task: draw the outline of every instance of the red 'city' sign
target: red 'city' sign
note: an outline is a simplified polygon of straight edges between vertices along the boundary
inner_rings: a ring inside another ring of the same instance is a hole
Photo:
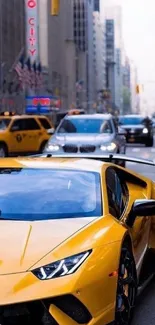
[[[36,51],[36,28],[37,28],[34,16],[33,15],[33,10],[32,10],[32,14],[31,18],[28,19],[28,23],[29,27],[28,32],[28,38],[29,48],[28,50],[31,56],[33,57],[35,55]],[[35,0],[28,0],[27,2],[27,6],[29,9],[33,9],[36,8],[37,4]]]

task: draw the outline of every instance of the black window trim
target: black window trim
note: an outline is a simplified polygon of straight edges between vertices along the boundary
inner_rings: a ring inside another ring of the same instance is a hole
[[[18,118],[14,119],[10,126],[10,131],[11,129],[15,123],[21,121],[22,124],[22,122],[25,123],[25,121],[34,120],[38,127],[39,128],[31,129],[24,129],[26,128],[19,130],[19,132],[30,131],[36,131],[41,130],[40,124],[38,123],[37,119],[33,117],[28,118],[22,117],[24,118]]]
[[[110,170],[116,171],[115,172],[122,183],[123,180],[123,182],[125,187],[126,197],[127,198],[126,201],[124,209],[120,217],[116,219],[120,221],[123,219],[123,218],[127,209],[129,202],[129,191],[128,187],[126,183],[126,179],[122,177],[124,175],[119,173],[120,170],[116,167],[111,167],[111,166],[107,168],[106,170],[105,179],[106,177],[106,182],[107,196],[108,199],[108,191],[107,176],[107,172]],[[109,198],[108,200],[108,206],[109,212],[110,214],[109,203]]]

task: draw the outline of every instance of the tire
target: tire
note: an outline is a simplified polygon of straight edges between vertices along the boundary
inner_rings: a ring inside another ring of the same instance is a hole
[[[149,138],[146,143],[146,147],[152,147],[154,143],[153,138],[154,137],[150,138]]]
[[[118,275],[118,280],[116,298],[116,303],[115,318],[114,325],[129,325],[131,321],[133,314],[135,304],[136,300],[137,290],[137,280],[135,263],[131,249],[126,246],[126,245],[122,247],[120,261]]]
[[[3,158],[8,156],[8,152],[7,148],[5,144],[0,144],[0,158]]]

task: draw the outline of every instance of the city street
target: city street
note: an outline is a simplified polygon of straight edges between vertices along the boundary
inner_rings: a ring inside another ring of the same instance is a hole
[[[150,148],[146,147],[143,145],[130,145],[127,147],[126,154],[129,156],[146,159],[155,160],[155,138],[154,140],[154,147]],[[155,180],[155,167],[148,166],[132,163],[127,163],[127,167],[137,172],[141,173],[146,176],[152,179],[153,180]]]
[[[132,325],[154,325],[155,323],[155,310],[154,306],[155,298],[155,280],[149,284],[149,285],[138,299],[138,300],[135,312],[135,316],[133,320]],[[140,158],[140,157],[148,159],[155,159],[155,144],[153,148],[149,148],[142,146],[136,145],[134,146],[129,146],[127,149],[127,155]],[[155,180],[155,167],[145,166],[146,165],[133,164],[129,163],[128,162],[127,167],[138,172],[142,173],[146,176],[150,177],[153,180]]]

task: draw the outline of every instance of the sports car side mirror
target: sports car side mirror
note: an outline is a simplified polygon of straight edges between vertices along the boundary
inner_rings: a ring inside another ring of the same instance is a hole
[[[149,199],[151,200],[143,199],[139,200],[136,200],[133,204],[127,220],[126,223],[129,227],[132,227],[136,218],[137,217],[154,216],[155,214],[155,200]]]

